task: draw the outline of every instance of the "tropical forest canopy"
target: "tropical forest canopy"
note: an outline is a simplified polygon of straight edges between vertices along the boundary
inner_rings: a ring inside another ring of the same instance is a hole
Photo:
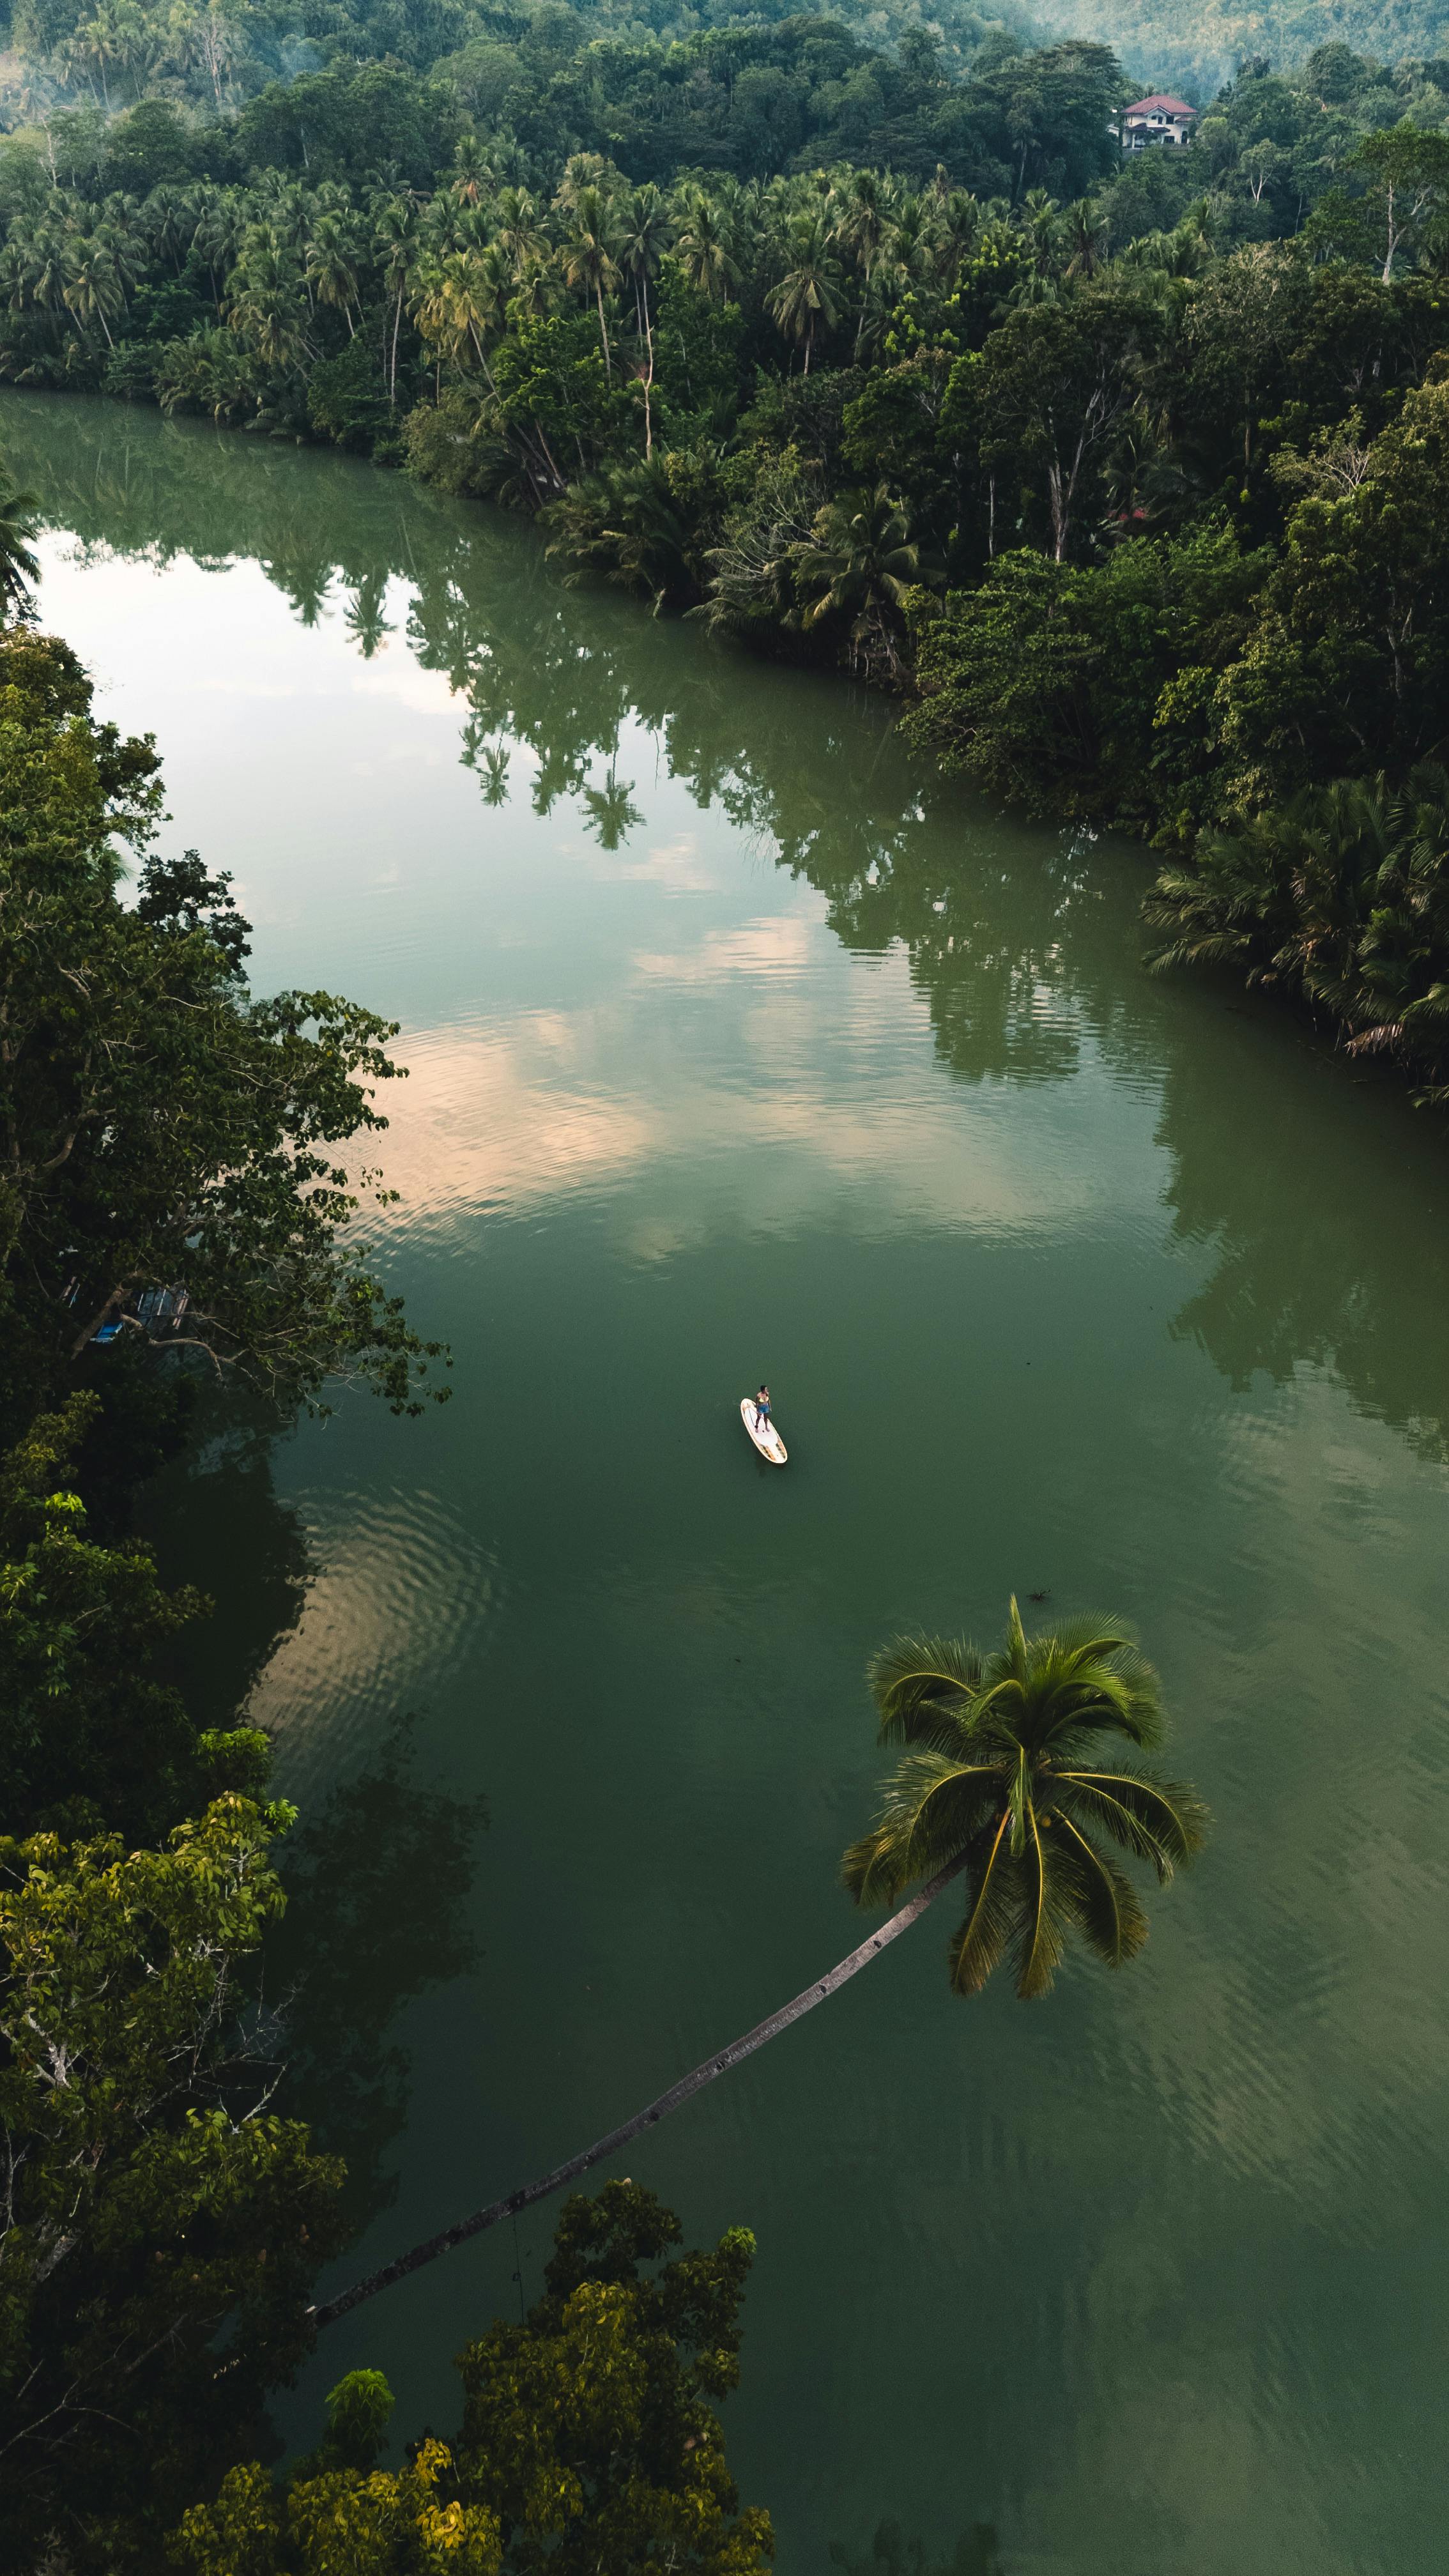
[[[1438,847],[1443,835],[1445,358],[1449,339],[1449,61],[1374,62],[1333,41],[1281,74],[1254,60],[1209,100],[1188,146],[1122,155],[1111,120],[1131,87],[1109,47],[980,27],[954,59],[927,29],[898,27],[887,50],[823,15],[594,38],[575,14],[549,5],[438,52],[410,19],[412,60],[372,57],[353,23],[312,38],[318,66],[277,81],[254,54],[215,62],[211,87],[152,47],[119,60],[103,22],[49,57],[56,80],[0,149],[0,373],[23,385],[89,388],[276,434],[329,441],[536,515],[569,578],[606,578],[767,651],[838,663],[904,694],[919,747],[1001,795],[1145,832],[1166,854],[1150,920],[1163,963],[1226,962],[1308,1001],[1358,1048],[1395,1060],[1427,1097],[1449,1089]]]

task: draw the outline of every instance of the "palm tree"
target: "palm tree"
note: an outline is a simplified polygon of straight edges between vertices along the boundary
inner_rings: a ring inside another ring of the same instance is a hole
[[[902,613],[911,587],[937,584],[941,570],[912,537],[910,508],[881,481],[872,492],[843,495],[820,510],[809,540],[796,551],[796,577],[799,590],[810,595],[799,622],[808,631],[830,616],[849,617],[852,664],[867,672],[882,657],[891,678],[898,678],[902,667],[899,646]]]
[[[408,272],[408,308],[422,340],[432,350],[435,370],[435,400],[441,401],[441,369],[444,350],[452,345],[453,319],[447,281],[441,259],[433,251],[425,251]]]
[[[351,309],[358,291],[357,248],[349,223],[337,213],[330,210],[317,216],[306,251],[305,271],[318,303],[342,309],[350,338],[355,336]]]
[[[198,191],[197,216],[191,243],[208,267],[215,306],[219,315],[223,306],[219,283],[236,259],[246,226],[245,203],[240,189],[216,187],[204,183]]]
[[[646,344],[647,366],[642,378],[645,405],[646,461],[652,458],[652,391],[654,376],[654,356],[650,288],[659,268],[668,240],[668,216],[660,190],[652,181],[634,190],[623,204],[619,240],[620,271],[633,288],[639,332]]]
[[[1029,1642],[1013,1599],[1005,1644],[988,1656],[962,1641],[905,1638],[876,1659],[871,1675],[883,1740],[905,1746],[875,1829],[847,1852],[843,1875],[857,1902],[894,1901],[910,1886],[960,1861],[967,1876],[967,1908],[947,1955],[952,1991],[974,1995],[1010,1952],[1020,1998],[1030,2001],[1048,1992],[1073,1934],[1111,1968],[1136,1955],[1147,1935],[1146,1917],[1135,1889],[1104,1843],[1149,1864],[1162,1884],[1201,1847],[1207,1818],[1193,1791],[1145,1770],[1137,1756],[1160,1743],[1165,1729],[1157,1679],[1120,1623],[1080,1619]],[[1103,1737],[1125,1742],[1126,1754],[1102,1747]]]
[[[1068,277],[1091,280],[1105,257],[1108,228],[1106,209],[1085,196],[1069,205],[1061,219],[1070,253],[1065,272]]]
[[[0,468],[0,614],[16,619],[23,617],[30,607],[32,587],[39,577],[39,563],[29,542],[35,530],[29,514],[36,506],[35,495],[17,489],[7,474]]]
[[[650,596],[656,616],[667,605],[680,605],[699,590],[698,528],[675,495],[666,460],[655,459],[610,464],[570,485],[562,497],[540,513],[540,523],[548,534],[547,554],[570,566],[564,578],[573,586],[589,574],[599,574],[618,585]]]
[[[966,1875],[968,1911],[947,1952],[953,1992],[974,1995],[1010,1950],[1022,1999],[1046,1994],[1073,1932],[1105,1964],[1118,1968],[1141,1949],[1148,1927],[1136,1891],[1103,1843],[1150,1865],[1161,1885],[1202,1846],[1208,1817],[1192,1790],[1148,1772],[1137,1757],[1160,1742],[1166,1727],[1157,1680],[1123,1621],[1085,1619],[1028,1640],[1013,1598],[1004,1644],[988,1656],[964,1640],[902,1639],[876,1657],[869,1674],[883,1740],[905,1746],[875,1829],[844,1855],[844,1882],[861,1905],[912,1893],[866,1941],[786,2005],[696,2068],[626,2122],[543,2177],[451,2226],[310,2313],[318,2329],[447,2251],[579,2178],[834,1994],[915,1922],[947,1885]]]
[[[395,413],[398,340],[416,233],[415,209],[406,195],[388,192],[373,208],[373,247],[384,291],[392,305],[388,360],[389,406]]]
[[[69,64],[77,62],[86,66],[91,76],[93,95],[99,78],[99,102],[109,116],[111,106],[107,75],[107,67],[117,60],[118,33],[111,15],[104,7],[98,7],[89,19],[79,22],[63,48],[57,48],[58,59],[63,50]]]
[[[696,186],[680,193],[675,202],[676,237],[673,250],[689,283],[710,300],[724,302],[731,286],[739,283],[740,271],[735,255],[731,230],[723,212]]]
[[[838,316],[841,276],[831,250],[829,229],[821,217],[806,217],[793,226],[788,254],[792,264],[765,300],[782,333],[804,345],[804,373],[808,375],[817,325],[832,329]]]
[[[531,264],[545,258],[550,247],[537,204],[527,189],[511,185],[500,192],[493,209],[493,235],[508,260],[515,283]]]
[[[1032,273],[1042,279],[1054,279],[1060,273],[1064,225],[1056,202],[1046,189],[1038,187],[1029,191],[1017,211],[1017,221]]]
[[[364,660],[370,660],[383,644],[393,627],[385,615],[387,573],[372,570],[359,581],[344,612],[344,624],[356,642]]]
[[[254,227],[247,239],[237,269],[230,282],[231,301],[229,315],[231,326],[254,350],[267,370],[285,374],[310,352],[301,306],[303,281],[300,263],[290,251],[277,245],[262,227]]]
[[[834,240],[859,271],[863,282],[868,281],[876,256],[889,224],[893,192],[891,180],[874,171],[861,169],[851,171],[845,188],[831,193],[834,206]]]
[[[607,377],[612,384],[611,356],[604,309],[604,292],[614,293],[621,275],[617,254],[621,234],[612,208],[598,187],[583,186],[573,196],[574,231],[563,247],[564,273],[570,287],[592,293],[596,302]]]
[[[104,241],[95,237],[74,242],[65,262],[66,283],[63,290],[63,301],[83,327],[99,319],[108,348],[115,349],[109,322],[123,310],[125,299],[122,277],[113,254]]]

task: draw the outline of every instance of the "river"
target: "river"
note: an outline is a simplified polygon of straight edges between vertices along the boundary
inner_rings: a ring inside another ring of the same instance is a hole
[[[326,985],[402,1021],[378,1255],[421,1328],[452,1343],[455,1400],[413,1422],[350,1396],[330,1423],[217,1425],[151,1511],[167,1564],[218,1596],[190,1666],[203,1705],[250,1693],[307,1826],[295,1863],[312,2101],[353,2162],[362,2239],[335,2284],[580,2146],[810,1979],[860,1936],[835,1874],[880,1773],[861,1673],[871,1647],[908,1624],[995,1635],[1011,1591],[1129,1614],[1166,1679],[1176,1767],[1215,1810],[1210,1850],[1153,1908],[1148,1951],[1116,1980],[1077,1964],[1044,2006],[946,1992],[947,1905],[808,2021],[629,2153],[696,2240],[743,2221],[759,2238],[727,2448],[745,2497],[775,2515],[783,2576],[864,2560],[883,2517],[976,2576],[990,2522],[1006,2569],[1104,2576],[1321,2576],[1441,2564],[1449,2082],[1449,1763],[1444,1649],[1449,1176],[1442,1131],[1264,1003],[1141,968],[1142,851],[1026,824],[939,788],[844,682],[763,667],[608,592],[564,589],[528,527],[351,462],[119,408],[8,392],[0,444],[45,511],[43,611],[95,671],[101,713],[158,736],[177,845],[235,872],[259,987]],[[550,2218],[536,2209],[334,2328],[285,2419],[300,2439],[343,2368],[384,2366],[406,2431],[454,2418],[454,2350],[541,2279]],[[783,1476],[756,1464],[736,1409],[764,1372],[792,1458]]]

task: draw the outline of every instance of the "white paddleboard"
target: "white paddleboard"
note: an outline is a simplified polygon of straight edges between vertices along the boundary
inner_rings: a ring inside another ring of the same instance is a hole
[[[769,1464],[782,1467],[787,1461],[788,1452],[772,1420],[762,1429],[757,1427],[755,1402],[748,1397],[741,1400],[740,1411],[747,1432],[758,1452]]]

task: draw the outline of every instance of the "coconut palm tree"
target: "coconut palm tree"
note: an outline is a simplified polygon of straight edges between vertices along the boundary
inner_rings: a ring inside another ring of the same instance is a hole
[[[1065,210],[1061,220],[1065,243],[1069,251],[1065,273],[1068,277],[1089,280],[1096,274],[1106,255],[1108,220],[1105,208],[1089,198],[1084,197],[1073,202]]]
[[[859,1902],[890,1901],[953,1862],[964,1862],[968,1906],[947,1954],[952,1991],[974,1995],[1009,1953],[1023,2001],[1046,1994],[1074,1935],[1107,1966],[1118,1967],[1142,1948],[1147,1921],[1135,1889],[1108,1845],[1151,1866],[1161,1884],[1201,1846],[1206,1819],[1195,1793],[1144,1768],[1139,1757],[1160,1743],[1165,1729],[1157,1679],[1121,1623],[1080,1619],[1028,1641],[1013,1599],[1004,1644],[988,1656],[962,1641],[904,1638],[877,1658],[870,1673],[883,1739],[906,1749],[887,1787],[879,1823],[845,1855],[844,1880]]]
[[[526,187],[510,186],[500,192],[493,209],[493,235],[508,260],[515,283],[530,264],[546,258],[550,245],[537,203]]]
[[[724,212],[697,185],[680,191],[673,202],[676,227],[674,252],[689,283],[711,301],[724,302],[731,287],[741,279],[730,226]]]
[[[699,530],[676,498],[666,460],[636,460],[608,465],[570,485],[566,493],[540,513],[540,523],[548,533],[547,553],[569,566],[565,579],[573,586],[590,573],[651,597],[656,616],[667,605],[680,605],[697,594],[700,585]]]
[[[652,390],[654,378],[654,351],[650,291],[669,241],[669,220],[661,191],[652,181],[632,191],[623,203],[620,220],[619,257],[621,273],[633,289],[639,332],[646,344],[647,360],[642,376],[645,409],[646,461],[652,458]]]
[[[245,202],[241,190],[202,183],[197,192],[197,215],[191,243],[209,270],[213,299],[219,315],[222,309],[221,282],[237,257],[246,226]]]
[[[832,191],[833,237],[840,249],[859,272],[863,282],[868,282],[875,259],[892,218],[895,191],[890,177],[867,169],[852,169],[841,187]]]
[[[99,320],[108,348],[115,349],[109,321],[119,316],[125,305],[124,283],[113,252],[100,237],[80,238],[71,245],[66,259],[63,301],[83,327]]]
[[[924,554],[912,535],[910,508],[881,481],[872,492],[843,495],[820,510],[809,539],[795,553],[797,587],[806,600],[799,622],[807,632],[829,617],[848,618],[852,665],[867,673],[882,661],[890,677],[898,678],[902,667],[899,647],[906,598],[913,585],[934,586],[942,578],[939,564]]]
[[[838,317],[842,277],[832,251],[830,230],[821,216],[806,216],[791,227],[787,256],[791,264],[765,301],[782,334],[793,338],[804,347],[804,373],[808,375],[817,326],[833,327]]]
[[[408,196],[391,190],[375,201],[372,209],[374,254],[384,292],[392,306],[388,351],[389,408],[395,412],[398,339],[416,238],[416,212]]]
[[[331,209],[317,216],[306,250],[305,273],[320,305],[342,309],[350,339],[356,335],[351,312],[358,293],[358,246],[349,220]]]
[[[260,225],[249,232],[237,268],[230,282],[230,326],[253,349],[267,370],[285,374],[311,353],[302,311],[303,280],[300,262],[288,248],[278,246]]]
[[[570,209],[573,217],[573,229],[563,246],[564,275],[569,286],[592,294],[596,302],[607,380],[612,383],[611,355],[604,306],[605,293],[613,294],[620,282],[621,272],[618,257],[621,231],[612,206],[599,188],[585,185],[574,192]]]
[[[311,2312],[319,2328],[473,2236],[577,2179],[834,1994],[914,1923],[945,1888],[965,1875],[968,1908],[947,1952],[951,1986],[957,1995],[974,1995],[1009,1953],[1024,2001],[1046,1994],[1073,1935],[1104,1964],[1118,1968],[1140,1950],[1148,1927],[1137,1893],[1108,1846],[1150,1866],[1161,1885],[1202,1846],[1208,1818],[1193,1790],[1148,1771],[1139,1757],[1160,1743],[1166,1727],[1159,1686],[1125,1621],[1085,1617],[1028,1640],[1013,1598],[1004,1643],[988,1656],[964,1640],[900,1639],[876,1658],[868,1672],[883,1742],[904,1746],[875,1828],[843,1856],[844,1882],[861,1905],[909,1896],[866,1941],[790,2002],[691,2072],[633,2117],[547,2175],[451,2226]]]

